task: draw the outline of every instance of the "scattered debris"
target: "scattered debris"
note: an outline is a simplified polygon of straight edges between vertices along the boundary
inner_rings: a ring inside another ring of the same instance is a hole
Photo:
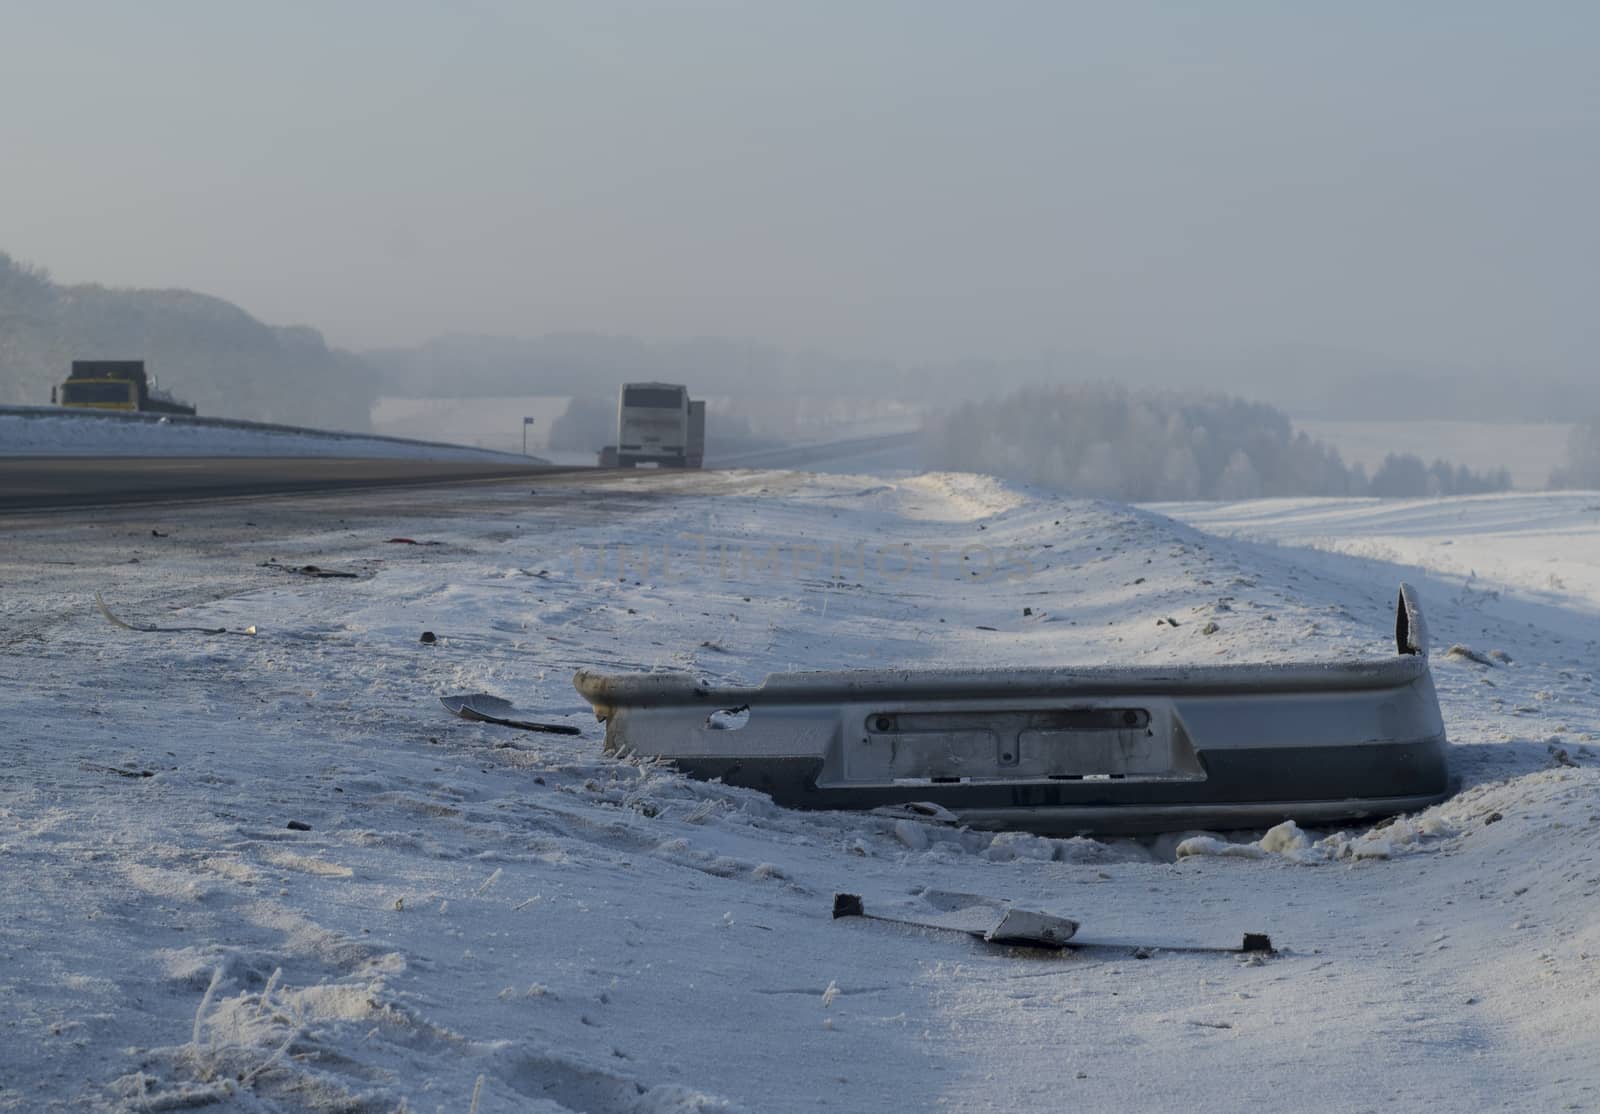
[[[870,810],[872,815],[893,819],[914,820],[950,825],[960,824],[960,819],[956,814],[934,802],[912,801],[901,804],[884,805]]]
[[[1219,954],[1261,957],[1276,955],[1278,951],[1267,933],[1243,933],[1239,946],[1228,946],[1181,944],[1149,944],[1137,945],[1125,942],[1097,941],[1074,939],[1069,946],[1075,950],[1102,949],[1126,949],[1134,959],[1150,959],[1163,952],[1190,954]]]
[[[149,770],[137,770],[111,766],[107,766],[88,763],[81,763],[80,768],[86,771],[93,772],[109,773],[129,779],[142,779],[154,777],[156,772]]]
[[[1217,633],[1220,629],[1219,625],[1214,621],[1208,621],[1201,629],[1201,635],[1211,635]]]
[[[737,730],[743,727],[749,720],[750,708],[748,704],[743,704],[736,707],[716,710],[709,714],[706,721],[707,730]]]
[[[311,564],[300,566],[281,566],[290,572],[315,578],[347,578],[352,579],[359,578],[359,574],[355,572],[327,569]]]
[[[269,568],[289,573],[316,578],[340,578],[357,579],[361,575],[355,572],[327,569],[313,564],[299,565],[286,565],[279,562],[273,557],[258,563],[258,567]]]
[[[939,931],[956,932],[997,945],[1030,947],[1054,950],[1061,950],[1077,931],[1078,923],[1068,918],[977,900],[973,905],[987,911],[989,923],[984,927],[964,927],[958,924],[905,919],[866,913],[861,896],[839,892],[833,897],[833,919],[854,917]]]
[[[915,915],[905,917],[866,912],[861,896],[842,892],[834,895],[833,919],[859,918],[927,930],[958,933],[996,945],[1056,951],[1107,950],[1124,951],[1136,959],[1149,959],[1162,952],[1240,955],[1263,957],[1278,953],[1267,933],[1244,933],[1238,946],[1183,944],[1137,944],[1129,942],[1087,940],[1077,936],[1078,922],[1069,918],[1016,907],[1002,901],[977,895],[925,891],[922,895],[927,908],[908,910]]]
[[[440,696],[441,704],[454,715],[471,721],[492,723],[528,731],[575,736],[581,735],[581,729],[567,724],[532,722],[509,718],[516,710],[510,701],[485,693]]]
[[[210,635],[235,634],[246,636],[254,636],[257,632],[255,625],[236,631],[231,631],[227,628],[211,628],[188,626],[155,626],[129,623],[112,613],[98,590],[95,594],[96,604],[101,613],[114,625],[120,628],[141,633],[197,633]]]

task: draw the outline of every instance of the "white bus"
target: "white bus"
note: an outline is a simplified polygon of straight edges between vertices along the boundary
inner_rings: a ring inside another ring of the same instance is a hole
[[[704,403],[691,400],[685,385],[654,382],[624,383],[619,395],[616,465],[630,469],[641,463],[654,463],[662,467],[700,467],[703,459],[704,423]]]

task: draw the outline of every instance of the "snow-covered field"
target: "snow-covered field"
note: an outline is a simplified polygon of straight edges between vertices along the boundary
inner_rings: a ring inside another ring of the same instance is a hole
[[[354,434],[293,431],[285,428],[224,421],[110,412],[74,412],[51,407],[7,407],[0,411],[0,455],[25,456],[257,457],[264,456],[450,460],[506,460],[506,454],[481,449],[426,441],[409,441]]]
[[[1510,591],[1519,604],[1538,608],[1532,617],[1585,640],[1600,637],[1600,557],[1592,542],[1600,532],[1600,492],[1486,495],[1446,499],[1279,499],[1230,504],[1157,504],[1147,509],[1171,515],[1207,531],[1297,549],[1340,554],[1340,567],[1417,567],[1445,576],[1444,588],[1465,600],[1501,604],[1500,595]],[[1496,637],[1495,624],[1484,622],[1481,637]],[[1500,612],[1502,618],[1523,618],[1520,608]]]
[[[1600,1074],[1591,1051],[1600,986],[1600,781],[1595,653],[1600,627],[1600,496],[1521,496],[1395,504],[1301,502],[1178,509],[1196,524],[957,475],[899,479],[753,472],[552,478],[547,482],[280,499],[6,519],[0,554],[0,1004],[0,1110],[517,1111],[1243,1110],[1594,1109]],[[746,682],[778,669],[877,665],[1229,661],[1387,652],[1396,581],[1418,583],[1438,642],[1434,668],[1463,791],[1440,807],[1385,827],[1174,859],[1177,837],[1142,842],[998,836],[871,816],[784,812],[759,795],[600,756],[600,730],[569,684],[576,667],[679,668]],[[1143,961],[1111,949],[1048,957],[828,915],[835,890],[886,904],[946,891],[1011,898],[1081,920],[1083,937],[1137,943],[1236,943],[1243,931],[1268,931],[1284,951],[1269,959],[1159,951]],[[583,725],[582,739],[539,736],[449,718],[436,696],[477,689],[511,698],[529,716]],[[235,633],[138,633],[112,627],[94,608],[96,589],[125,620]],[[1490,665],[1442,652],[1455,643],[1509,659]],[[285,569],[310,564],[358,576],[316,580]]]

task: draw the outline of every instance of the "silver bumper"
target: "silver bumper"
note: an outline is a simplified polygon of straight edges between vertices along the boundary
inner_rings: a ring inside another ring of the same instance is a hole
[[[1416,810],[1447,796],[1446,737],[1426,655],[1426,635],[1413,592],[1403,585],[1397,615],[1397,655],[1369,661],[1197,667],[823,672],[771,675],[759,686],[707,686],[682,673],[608,675],[580,670],[573,683],[606,723],[607,753],[667,758],[688,774],[764,791],[789,808],[858,809],[931,801],[973,826],[1065,834],[1257,827],[1292,818],[1307,824],[1324,824]]]

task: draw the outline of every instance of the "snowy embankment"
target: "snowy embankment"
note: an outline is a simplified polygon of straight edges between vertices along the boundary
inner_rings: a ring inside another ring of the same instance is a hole
[[[1589,639],[1598,636],[1592,622],[1600,615],[1600,565],[1593,541],[1600,532],[1600,491],[1498,494],[1442,499],[1280,499],[1231,504],[1160,504],[1149,507],[1211,532],[1269,544],[1340,555],[1339,568],[1395,565],[1428,569],[1446,578],[1442,586],[1465,599],[1495,602],[1509,589],[1519,601],[1570,614]]]
[[[529,460],[523,456],[442,443],[317,430],[223,419],[102,411],[73,411],[52,407],[0,407],[0,456],[266,457],[275,456],[338,458],[422,459],[448,461]]]
[[[1600,950],[1600,722],[1592,664],[1600,602],[1579,572],[1600,565],[1600,529],[1575,502],[1561,520],[1562,587],[1484,582],[1484,568],[1515,568],[1527,528],[1560,510],[1520,498],[1425,503],[1417,516],[1450,516],[1449,547],[1360,554],[1220,538],[1148,513],[951,475],[897,480],[749,473],[579,477],[464,489],[118,511],[13,529],[0,559],[5,698],[0,704],[0,996],[10,1016],[0,1056],[0,1110],[478,1111],[1175,1110],[1309,1109],[1586,1109],[1600,1103],[1600,1074],[1591,1053]],[[1395,582],[1418,581],[1441,650],[1460,642],[1491,661],[1439,654],[1434,669],[1463,791],[1441,806],[1372,831],[1179,834],[1147,841],[996,836],[903,819],[779,810],[765,797],[600,754],[600,731],[569,684],[575,667],[677,668],[744,682],[781,669],[879,665],[1229,661],[1387,653]],[[828,917],[833,891],[937,907],[942,892],[1008,898],[1081,920],[1084,938],[1142,944],[1229,943],[1263,930],[1284,950],[1272,958],[1105,950],[1058,956],[994,949],[965,938]],[[583,738],[540,736],[448,718],[436,696],[478,689],[510,698],[530,717],[581,726]],[[1202,512],[1268,534],[1304,508],[1244,505]],[[94,611],[96,589],[127,619],[255,634],[116,630]],[[288,570],[308,564],[357,576],[317,580]]]

